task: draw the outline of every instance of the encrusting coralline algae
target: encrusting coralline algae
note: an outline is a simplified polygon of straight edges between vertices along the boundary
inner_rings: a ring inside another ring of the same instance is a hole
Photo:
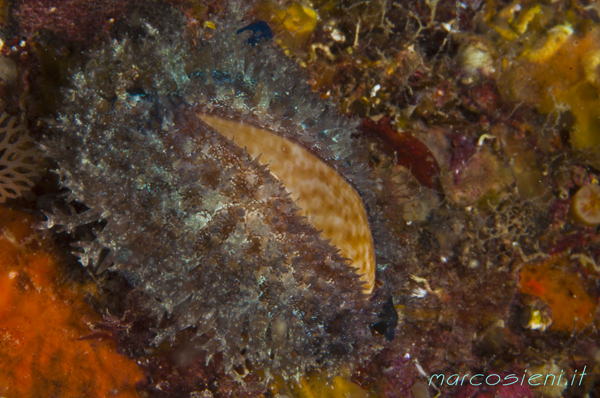
[[[187,328],[195,328],[195,337],[190,343],[207,352],[207,358],[222,354],[224,371],[239,380],[250,367],[264,369],[267,378],[275,374],[293,378],[311,368],[333,369],[341,364],[353,366],[376,349],[369,325],[374,321],[374,308],[350,262],[304,218],[287,190],[259,161],[196,117],[197,111],[246,122],[288,137],[301,144],[345,178],[368,203],[370,182],[362,162],[364,155],[350,135],[357,128],[354,121],[337,115],[335,108],[312,93],[296,66],[268,43],[252,46],[246,42],[249,32],[236,33],[248,23],[231,21],[217,23],[217,29],[189,34],[144,24],[144,36],[121,38],[92,53],[86,66],[72,76],[72,88],[65,93],[64,105],[55,125],[57,135],[43,144],[48,154],[57,161],[62,186],[70,191],[67,201],[85,204],[88,210],[49,213],[47,226],[72,231],[77,227],[102,221],[91,241],[78,241],[80,262],[98,272],[108,269],[121,273],[134,287],[146,293],[158,318],[167,317],[157,330],[157,343]],[[213,37],[205,40],[197,38],[205,33]]]

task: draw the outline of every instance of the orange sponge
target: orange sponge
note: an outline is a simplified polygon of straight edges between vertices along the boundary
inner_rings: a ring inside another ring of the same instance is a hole
[[[552,310],[552,329],[569,332],[574,329],[581,330],[587,326],[591,325],[597,304],[596,300],[587,293],[585,281],[578,273],[567,270],[569,263],[568,257],[562,256],[553,257],[539,264],[525,264],[522,268],[520,274],[520,288],[522,292],[536,296],[547,302]]]
[[[86,339],[92,333],[86,323],[100,320],[100,316],[84,303],[82,290],[59,283],[62,274],[46,242],[39,237],[32,228],[36,220],[30,215],[0,207],[0,396],[8,398],[17,397],[139,397],[134,385],[144,378],[135,361],[117,353],[114,341]]]

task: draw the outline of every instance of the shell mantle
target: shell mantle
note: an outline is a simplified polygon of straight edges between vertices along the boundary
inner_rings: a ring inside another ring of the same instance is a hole
[[[294,377],[310,368],[355,364],[376,346],[369,328],[375,316],[371,304],[362,292],[363,285],[349,263],[302,214],[300,208],[278,179],[257,159],[196,116],[197,111],[230,116],[238,121],[253,120],[272,131],[287,134],[316,153],[368,200],[369,182],[360,149],[350,136],[357,123],[336,113],[334,107],[313,94],[295,65],[269,44],[251,47],[238,37],[239,22],[222,22],[212,38],[197,45],[189,44],[180,32],[116,41],[97,50],[86,67],[74,74],[56,125],[57,135],[43,145],[57,162],[61,183],[70,193],[68,200],[85,204],[89,211],[48,214],[48,227],[58,225],[66,231],[104,219],[105,226],[95,232],[95,240],[78,242],[80,262],[99,271],[108,268],[124,275],[134,287],[145,293],[158,317],[169,313],[170,324],[157,329],[157,342],[174,335],[183,329],[192,328],[208,358],[223,352],[223,369],[234,378],[240,379],[239,367],[248,363],[287,377]]]

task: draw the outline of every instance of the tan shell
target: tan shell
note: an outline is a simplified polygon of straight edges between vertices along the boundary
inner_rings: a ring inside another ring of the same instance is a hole
[[[322,236],[326,239],[331,239],[331,243],[340,250],[341,254],[352,261],[352,265],[364,283],[363,293],[372,294],[375,282],[375,258],[372,238],[365,208],[361,198],[353,187],[332,168],[301,146],[270,131],[242,123],[205,114],[197,113],[198,117],[220,133],[245,148],[255,158],[260,157],[259,161],[268,166],[272,174],[281,181],[301,209],[300,215],[306,216],[316,228],[322,230]]]

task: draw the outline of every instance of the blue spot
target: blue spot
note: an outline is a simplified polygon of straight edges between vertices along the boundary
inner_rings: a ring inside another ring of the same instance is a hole
[[[266,22],[260,20],[250,24],[245,27],[238,30],[237,35],[245,31],[250,30],[253,34],[245,41],[253,47],[257,44],[259,44],[261,40],[269,41],[273,36],[272,30]]]
[[[218,70],[214,70],[213,72],[212,70],[211,76],[215,81],[217,83],[225,83],[230,81],[231,80],[231,76],[227,73]]]

